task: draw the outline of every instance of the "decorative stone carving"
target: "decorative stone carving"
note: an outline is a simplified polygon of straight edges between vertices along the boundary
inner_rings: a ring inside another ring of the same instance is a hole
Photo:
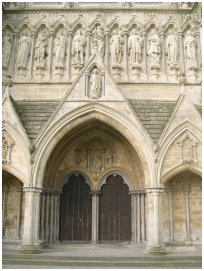
[[[90,170],[93,173],[99,173],[103,170],[115,166],[117,162],[116,159],[116,153],[115,149],[111,143],[103,140],[99,138],[96,137],[91,140],[80,143],[76,149],[75,150],[75,161],[76,165]]]
[[[157,34],[155,29],[152,29],[149,36],[148,41],[148,56],[151,64],[151,68],[156,68],[157,70],[160,66],[160,59],[161,55],[160,48],[160,42],[159,35]]]
[[[122,38],[120,34],[118,29],[114,29],[112,33],[112,36],[110,40],[111,46],[111,56],[112,68],[122,67],[121,66],[122,50],[121,43],[122,45]]]
[[[3,46],[2,51],[3,53],[2,58],[2,62],[3,68],[8,68],[8,65],[10,58],[12,46],[12,42],[13,40],[11,31],[6,30],[3,40]]]
[[[41,30],[38,35],[37,40],[35,46],[35,57],[34,55],[35,61],[35,65],[36,75],[40,75],[42,76],[44,75],[45,65],[46,48],[47,44],[47,34],[45,30]]]
[[[188,68],[194,68],[196,69],[198,65],[197,66],[196,53],[196,40],[193,36],[190,30],[188,30],[187,33],[187,35],[184,41],[184,50],[185,56],[187,63]]]
[[[18,75],[26,76],[26,69],[30,52],[31,40],[31,39],[29,36],[28,30],[27,32],[26,30],[22,32],[20,37],[18,41],[17,54],[16,62],[16,66],[18,70]]]
[[[167,38],[167,62],[171,69],[172,68],[177,68],[178,66],[178,49],[177,36],[174,34],[172,29],[171,29]]]
[[[12,147],[14,144],[12,140],[10,139],[5,131],[3,131],[2,140],[2,162],[6,164],[12,163],[11,162],[11,153]]]
[[[89,97],[93,99],[97,99],[101,97],[101,89],[102,91],[101,84],[101,78],[99,70],[96,68],[94,68],[90,77],[90,88]]]
[[[197,163],[197,159],[196,152],[197,141],[187,132],[178,142],[178,144],[180,148],[181,155],[181,159],[182,163]]]
[[[56,37],[54,43],[54,53],[55,57],[54,59],[55,75],[63,75],[64,65],[65,58],[66,46],[66,38],[63,30],[62,28]]]
[[[131,32],[131,33],[128,40],[128,47],[130,58],[130,63],[132,66],[133,67],[140,67],[141,58],[143,45],[143,39],[137,32],[136,34],[136,29],[133,29]]]
[[[101,25],[97,25],[94,29],[92,34],[93,38],[93,52],[98,53],[101,58],[102,59],[103,59],[105,50],[104,45],[104,31]]]

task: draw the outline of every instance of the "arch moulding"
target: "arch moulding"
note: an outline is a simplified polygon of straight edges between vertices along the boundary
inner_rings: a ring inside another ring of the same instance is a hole
[[[132,146],[138,155],[140,159],[144,173],[145,180],[151,184],[149,185],[154,185],[154,174],[153,155],[152,151],[151,144],[146,137],[140,130],[127,119],[122,116],[112,109],[102,105],[92,104],[88,104],[70,113],[65,115],[49,129],[44,131],[41,137],[37,144],[37,149],[34,157],[35,161],[33,175],[33,185],[41,187],[43,182],[43,177],[46,164],[49,157],[53,149],[57,145],[61,138],[70,132],[75,128],[87,122],[94,121],[96,120],[101,122],[110,126],[122,135]]]

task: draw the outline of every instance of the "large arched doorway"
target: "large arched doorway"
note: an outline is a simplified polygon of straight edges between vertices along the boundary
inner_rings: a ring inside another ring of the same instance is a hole
[[[64,184],[60,201],[60,242],[91,242],[91,227],[92,219],[91,221],[92,212],[91,207],[92,209],[92,204],[90,192],[90,188],[88,184],[86,184],[85,179],[82,175],[78,174],[72,174],[68,179],[68,181]]]
[[[18,240],[22,238],[23,227],[24,213],[24,204],[23,187],[23,183],[13,175],[8,172],[4,171],[3,170],[2,177],[2,213],[3,235],[3,239],[12,240]]]
[[[112,242],[123,241],[131,241],[131,200],[128,187],[124,182],[123,178],[118,175],[112,175],[107,178],[106,183],[102,186],[101,193],[99,200],[99,241],[101,242],[108,241]]]
[[[201,177],[194,173],[187,170],[183,172],[178,174],[170,179],[165,185],[165,192],[163,196],[162,215],[163,213],[163,237],[164,241],[168,244],[201,244],[202,216],[202,204],[201,200],[202,194],[202,188]]]

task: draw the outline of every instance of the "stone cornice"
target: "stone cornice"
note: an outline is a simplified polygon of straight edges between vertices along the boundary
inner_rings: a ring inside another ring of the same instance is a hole
[[[4,12],[7,13],[17,14],[21,13],[25,14],[32,13],[42,13],[46,12],[51,13],[95,13],[93,12],[102,13],[113,13],[117,12],[130,13],[155,13],[174,14],[178,14],[176,13],[183,14],[189,14],[193,13],[193,9],[187,9],[181,8],[183,9],[165,8],[138,8],[132,7],[120,8],[106,8],[108,7],[102,8],[104,7],[96,8],[89,8],[85,7],[75,8],[65,8],[67,7],[59,8],[56,7],[52,8],[42,7],[40,8],[30,8],[8,9],[4,9]]]

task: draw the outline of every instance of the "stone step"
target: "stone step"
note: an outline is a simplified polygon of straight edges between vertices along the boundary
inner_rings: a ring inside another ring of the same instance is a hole
[[[85,259],[77,259],[73,260],[73,259],[66,258],[66,260],[59,257],[59,259],[50,259],[48,260],[46,256],[42,259],[37,258],[35,259],[3,259],[3,269],[6,265],[10,266],[26,266],[32,268],[33,265],[38,266],[46,266],[50,268],[59,267],[59,266],[64,267],[69,267],[100,268],[100,267],[105,268],[134,268],[138,267],[141,268],[201,268],[202,264],[201,260],[182,260],[176,259],[178,260],[173,260],[169,259],[168,261],[160,260],[154,261],[156,260],[150,260],[146,258],[146,260],[137,259],[131,259],[117,258],[117,260],[109,259],[108,258],[104,259],[87,258]]]

